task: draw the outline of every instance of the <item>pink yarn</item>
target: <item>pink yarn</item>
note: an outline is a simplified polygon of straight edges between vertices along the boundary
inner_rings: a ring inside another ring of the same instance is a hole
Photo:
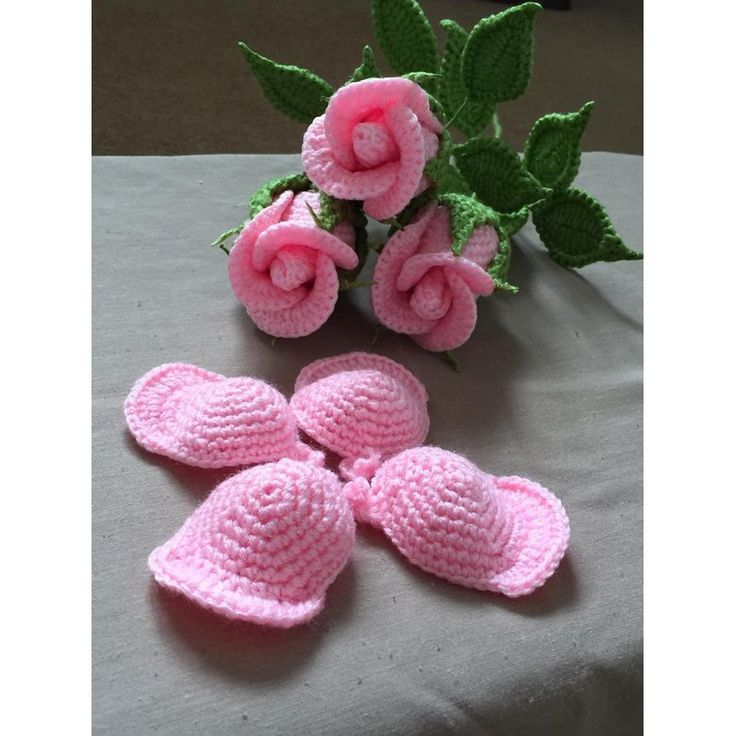
[[[347,562],[354,543],[355,524],[337,477],[329,471],[307,463],[285,459],[246,470],[222,482],[195,511],[173,538],[151,553],[148,564],[157,582],[226,617],[284,628],[306,622],[323,609],[326,591]]]
[[[290,404],[300,429],[320,444],[344,458],[339,468],[345,478],[371,477],[386,456],[423,443],[428,431],[427,394],[423,385],[403,366],[383,356],[355,352],[316,361],[303,369],[298,377]]]
[[[310,179],[321,189],[336,198],[350,200],[363,200],[364,211],[374,219],[383,220],[396,216],[427,185],[423,172],[425,164],[437,154],[442,125],[430,110],[428,96],[420,86],[409,80],[396,77],[368,79],[344,86],[333,95],[324,114],[313,121],[304,136],[302,154],[304,169]]]
[[[447,208],[432,202],[422,209],[404,229],[398,231],[388,240],[378,259],[373,276],[372,301],[374,312],[382,323],[396,332],[408,334],[425,349],[435,351],[451,350],[463,344],[473,332],[477,317],[476,296],[491,294],[494,287],[493,280],[486,270],[498,249],[498,236],[494,228],[485,226],[476,229],[459,257],[454,255],[451,248],[450,215]]]
[[[191,465],[209,468],[255,464],[284,458],[307,459],[319,463],[323,456],[300,441],[296,421],[285,397],[273,387],[261,380],[246,377],[229,378],[189,364],[172,363],[162,365],[148,372],[136,382],[125,402],[124,412],[129,428],[138,443],[148,450]]]
[[[340,222],[331,233],[318,227],[308,210],[308,204],[316,214],[320,211],[319,195],[315,192],[294,193],[288,190],[250,221],[239,235],[228,258],[228,271],[231,285],[236,296],[246,308],[250,317],[258,327],[269,334],[280,337],[300,337],[314,332],[327,320],[334,308],[338,295],[339,283],[337,268],[352,269],[358,265],[358,257],[353,248],[356,233],[347,221]]]
[[[392,458],[379,468],[371,484],[361,478],[346,484],[345,493],[358,519],[382,528],[403,555],[422,569],[460,585],[515,597],[527,594],[544,583],[555,571],[567,548],[569,540],[569,521],[561,502],[545,488],[527,479],[516,477],[496,478],[483,472],[464,457],[436,447],[421,447],[407,450]]]

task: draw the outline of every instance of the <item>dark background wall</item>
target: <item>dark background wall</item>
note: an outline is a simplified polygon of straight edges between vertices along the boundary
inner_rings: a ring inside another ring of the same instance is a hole
[[[273,110],[262,96],[236,44],[244,39],[256,50],[276,60],[308,67],[337,86],[346,79],[359,62],[363,45],[369,42],[378,53],[371,29],[370,0],[93,0],[93,154],[187,154],[237,152],[298,152],[304,127]],[[499,108],[506,138],[520,150],[533,120],[546,112],[575,110],[591,98],[598,103],[583,141],[583,149],[642,153],[642,0],[572,0],[571,11],[545,10],[538,17],[534,75],[526,96]],[[438,21],[450,16],[468,29],[480,18],[508,6],[486,0],[421,0],[443,49],[445,34]],[[384,73],[389,70],[378,54]]]

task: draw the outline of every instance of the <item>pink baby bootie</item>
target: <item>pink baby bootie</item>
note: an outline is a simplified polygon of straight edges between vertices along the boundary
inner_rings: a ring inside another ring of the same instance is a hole
[[[305,622],[321,611],[324,605],[326,590],[346,564],[354,544],[355,524],[339,480],[332,472],[305,462],[284,459],[277,462],[250,468],[222,482],[195,511],[171,540],[151,553],[149,566],[157,582],[228,618],[285,628]]]
[[[150,371],[137,381],[126,400],[124,411],[129,428],[138,443],[148,450],[191,465],[207,468],[248,465],[285,458],[309,459],[319,464],[321,455],[300,441],[296,421],[285,397],[277,390],[263,381],[249,377],[229,378],[189,364],[172,363],[160,366]]]
[[[426,437],[429,426],[426,390],[413,374],[399,364],[385,357],[367,353],[355,352],[316,361],[303,369],[296,380],[295,391],[290,403],[300,429],[320,444],[341,456],[340,471],[346,478],[371,477],[384,457],[410,447],[420,445]]]
[[[512,597],[525,595],[542,585],[555,571],[567,548],[569,540],[569,521],[561,502],[546,489],[527,479],[516,477],[495,477],[483,472],[463,456],[435,447],[421,447],[407,450],[392,458],[379,468],[371,485],[364,478],[347,483],[345,490],[357,519],[381,528],[409,561],[430,573],[467,587],[496,592]]]

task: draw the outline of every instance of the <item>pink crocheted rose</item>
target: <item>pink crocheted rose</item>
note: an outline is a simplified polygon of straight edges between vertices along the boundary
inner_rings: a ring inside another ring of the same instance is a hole
[[[451,249],[450,214],[447,208],[432,202],[422,209],[404,229],[396,232],[385,245],[376,264],[373,280],[372,301],[375,314],[384,325],[397,332],[411,335],[423,348],[434,351],[452,350],[465,342],[473,332],[477,318],[476,297],[490,295],[494,287],[493,279],[486,270],[498,250],[498,235],[493,227],[481,226],[472,233],[460,256],[455,256]]]
[[[235,295],[246,308],[250,317],[261,330],[278,337],[298,337],[307,335],[318,329],[330,316],[337,300],[339,284],[337,268],[352,269],[358,265],[358,256],[354,250],[355,230],[347,221],[342,221],[330,232],[317,226],[307,205],[316,213],[320,211],[319,195],[314,192],[295,193],[288,190],[250,221],[237,238],[228,260],[229,277]]]
[[[378,220],[389,219],[401,211],[413,197],[428,187],[428,182],[423,175],[425,163],[437,154],[442,125],[430,110],[428,97],[422,88],[410,80],[398,77],[370,79],[346,85],[333,95],[324,114],[314,120],[304,136],[302,152],[303,167],[310,179],[321,189],[336,198],[348,200],[363,200],[365,213]]]

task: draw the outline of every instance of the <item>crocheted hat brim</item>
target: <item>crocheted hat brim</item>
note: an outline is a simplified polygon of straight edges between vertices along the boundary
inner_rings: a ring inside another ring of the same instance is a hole
[[[362,352],[354,352],[317,360],[303,368],[295,381],[295,393],[310,384],[341,371],[370,370],[380,371],[400,382],[418,401],[427,403],[428,399],[426,390],[422,383],[409,371],[405,367],[390,359],[380,355]]]
[[[226,380],[225,376],[211,372],[194,365],[178,363],[169,363],[154,368],[139,379],[133,387],[125,402],[124,414],[131,432],[137,441],[147,450],[176,459],[182,459],[178,441],[167,428],[167,421],[172,403],[176,401],[177,393],[183,388],[207,382],[215,382]]]
[[[174,539],[151,552],[148,561],[148,565],[156,581],[164,587],[182,595],[205,608],[231,619],[282,628],[288,628],[307,622],[324,608],[325,594],[302,602],[295,603],[264,598],[254,595],[247,590],[247,581],[243,580],[241,585],[229,589],[221,584],[214,588],[203,586],[209,571],[214,569],[209,561],[193,558],[185,559],[175,556]],[[222,577],[222,572],[217,570],[218,578]]]
[[[522,477],[511,476],[491,478],[496,490],[498,501],[506,513],[514,516],[514,530],[510,546],[518,549],[515,562],[507,569],[488,580],[486,589],[512,597],[526,595],[542,585],[556,570],[568,546],[570,531],[568,517],[559,499],[541,485]]]

